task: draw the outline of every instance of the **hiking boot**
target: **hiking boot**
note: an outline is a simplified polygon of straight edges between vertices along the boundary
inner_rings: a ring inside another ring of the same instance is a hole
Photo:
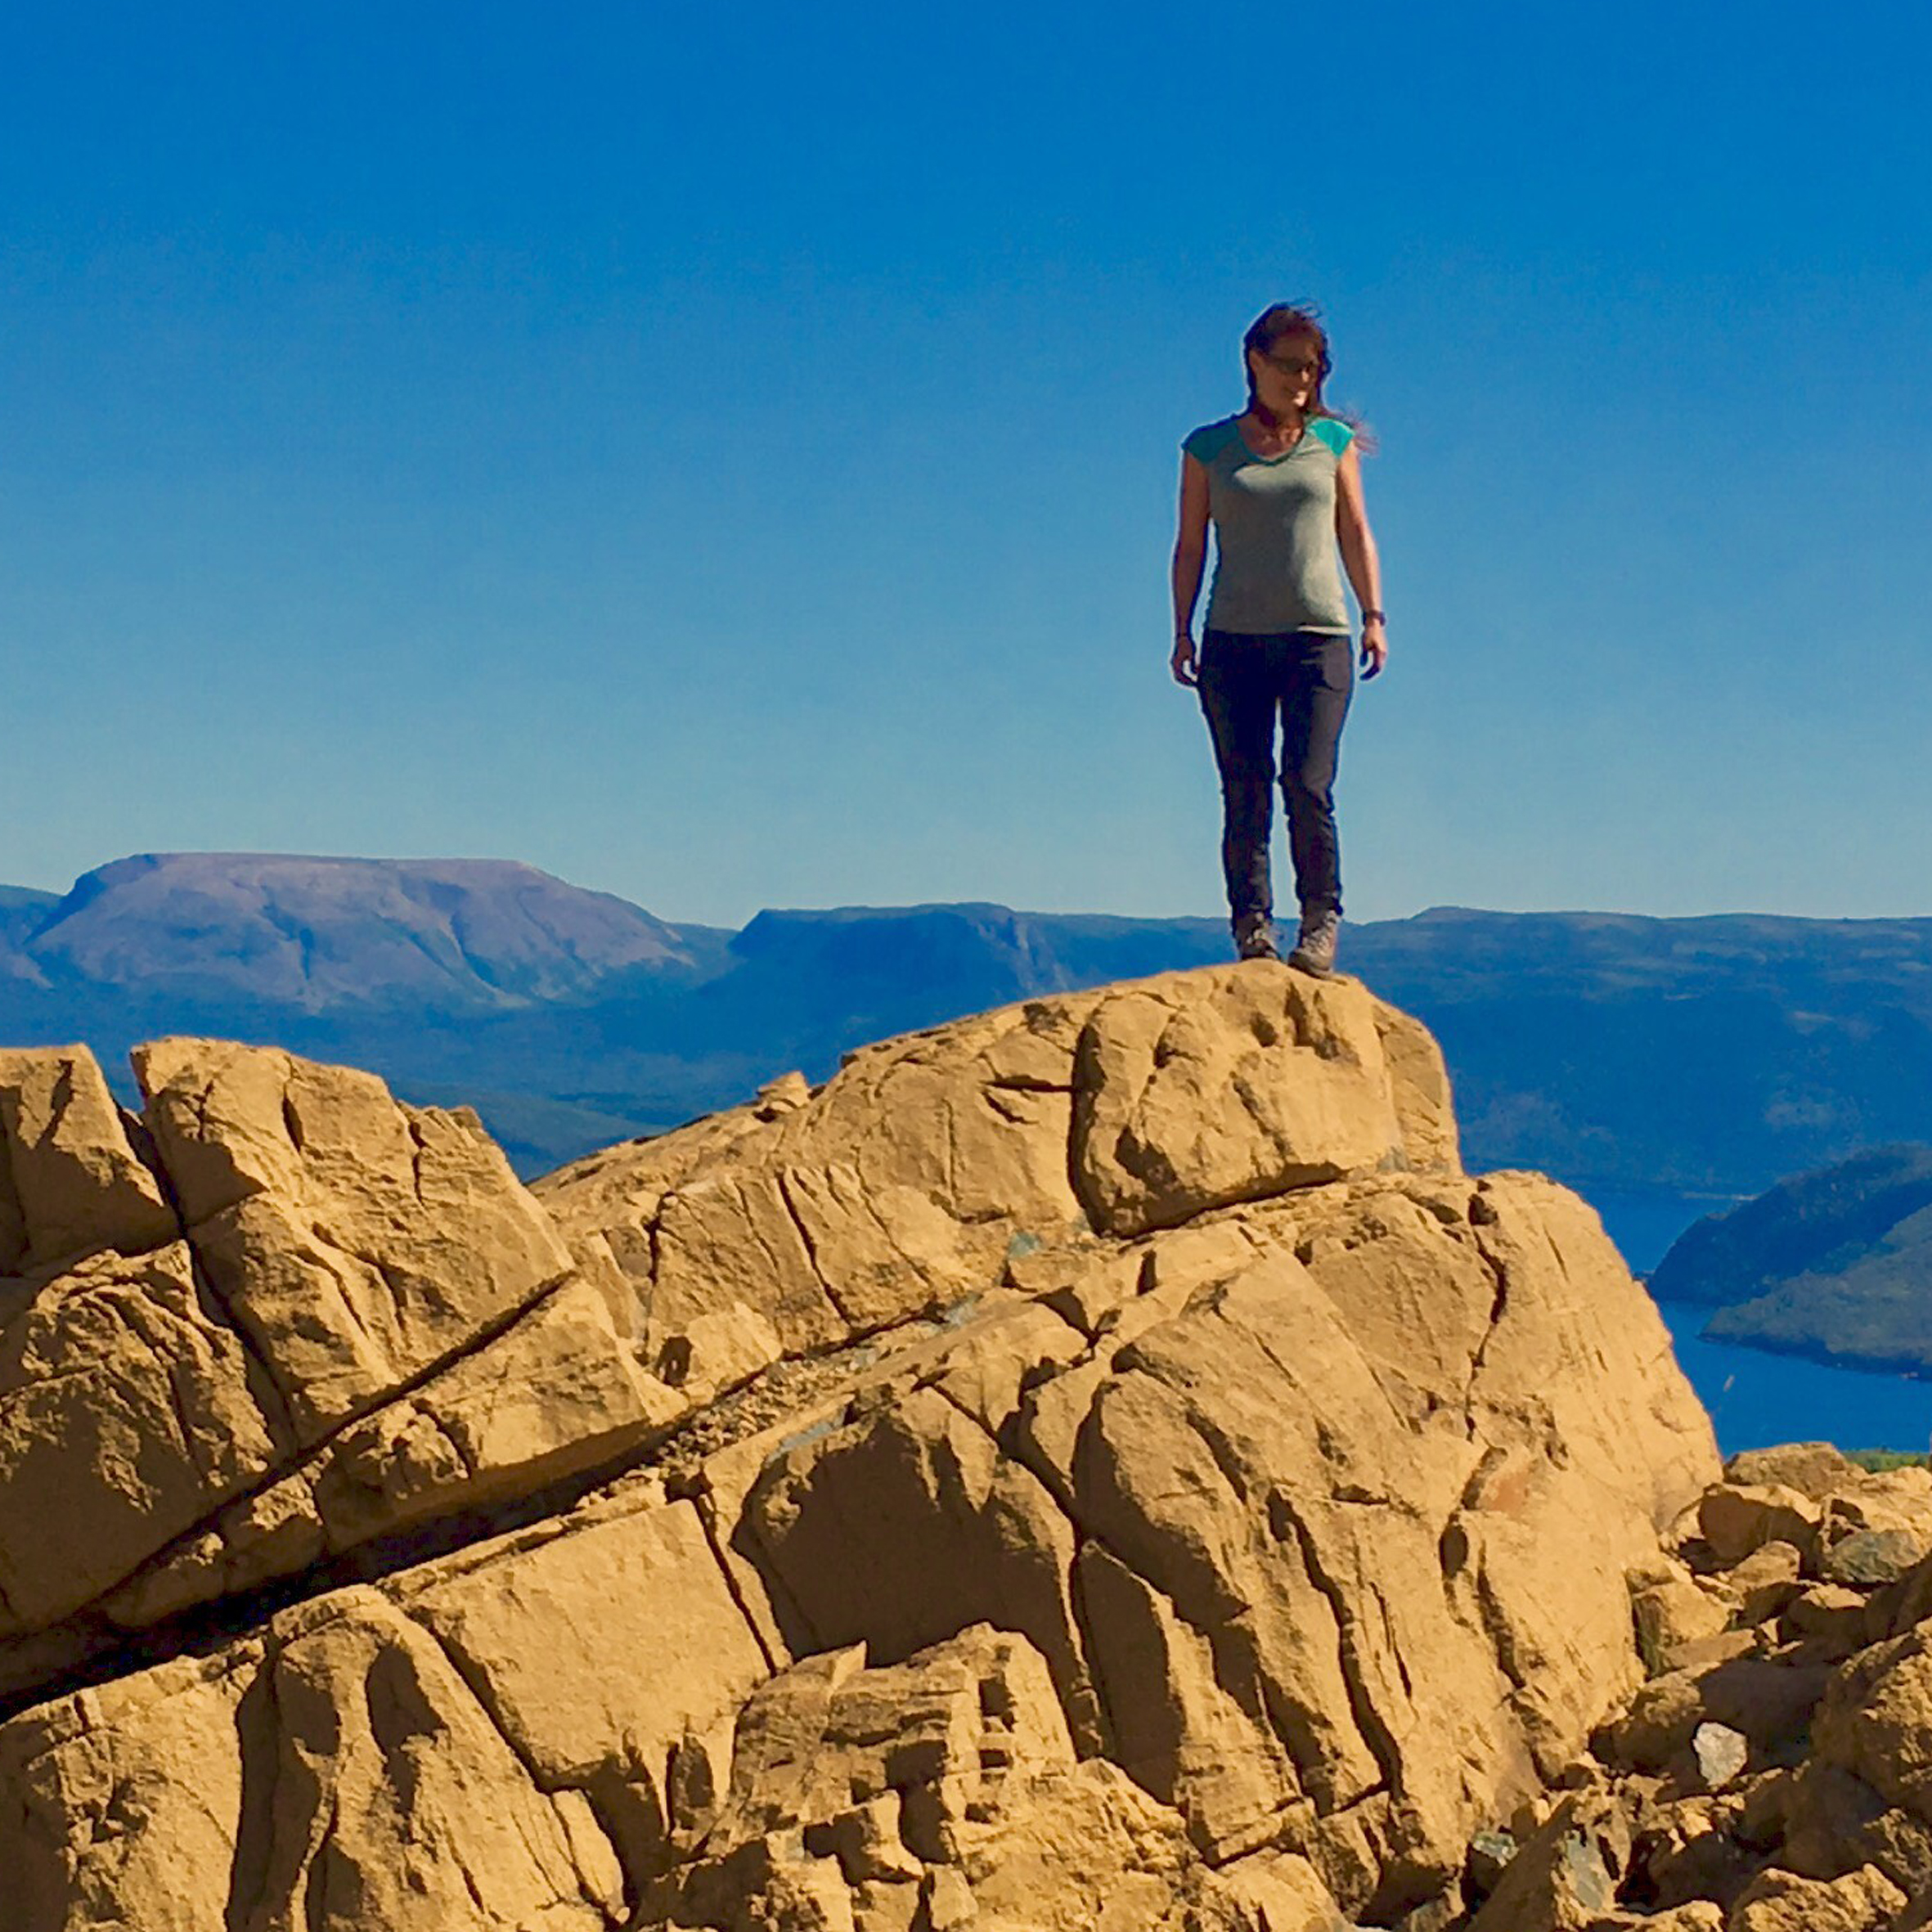
[[[1333,972],[1337,955],[1340,921],[1337,913],[1332,910],[1304,914],[1296,946],[1288,957],[1287,964],[1316,977],[1327,977]]]
[[[1242,960],[1260,959],[1278,959],[1280,956],[1276,945],[1271,918],[1267,914],[1246,914],[1234,922],[1233,935],[1238,958]]]

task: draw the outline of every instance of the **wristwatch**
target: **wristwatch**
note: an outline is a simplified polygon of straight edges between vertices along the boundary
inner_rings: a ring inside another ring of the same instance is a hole
[[[1373,622],[1386,622],[1386,613],[1379,609],[1364,609],[1360,613],[1362,622],[1364,627]]]

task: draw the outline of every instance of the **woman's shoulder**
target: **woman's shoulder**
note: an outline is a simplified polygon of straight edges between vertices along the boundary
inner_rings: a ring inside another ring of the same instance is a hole
[[[1337,417],[1321,415],[1307,422],[1307,432],[1324,445],[1338,458],[1344,454],[1358,434],[1354,426]]]
[[[1182,441],[1183,452],[1205,465],[1211,462],[1238,435],[1238,416],[1231,416],[1193,429]]]

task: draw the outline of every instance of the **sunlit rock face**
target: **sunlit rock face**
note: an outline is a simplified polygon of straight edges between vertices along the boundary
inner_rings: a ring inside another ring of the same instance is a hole
[[[1462,1909],[1467,1842],[1565,1777],[1646,1674],[1626,1577],[1656,1568],[1660,1534],[1719,1475],[1710,1434],[1653,1310],[1582,1202],[1539,1176],[1462,1175],[1441,1058],[1423,1030],[1360,988],[1258,961],[1036,1000],[859,1051],[824,1088],[778,1081],[748,1107],[589,1158],[525,1190],[470,1117],[401,1105],[371,1076],[218,1041],[165,1040],[137,1054],[143,1115],[121,1113],[83,1052],[0,1056],[0,1852],[21,1928],[554,1928],[1329,1927]]]

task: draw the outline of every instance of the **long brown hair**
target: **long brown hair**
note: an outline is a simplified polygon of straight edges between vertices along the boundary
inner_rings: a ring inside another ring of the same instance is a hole
[[[1278,341],[1292,335],[1311,342],[1317,358],[1317,369],[1305,416],[1308,420],[1328,416],[1343,422],[1356,431],[1364,451],[1373,450],[1373,439],[1366,425],[1352,414],[1330,408],[1323,401],[1323,384],[1333,369],[1329,342],[1314,304],[1305,302],[1271,303],[1251,325],[1243,336],[1242,375],[1247,385],[1248,409],[1266,416],[1267,412],[1256,392],[1247,353],[1251,351],[1269,356]]]

